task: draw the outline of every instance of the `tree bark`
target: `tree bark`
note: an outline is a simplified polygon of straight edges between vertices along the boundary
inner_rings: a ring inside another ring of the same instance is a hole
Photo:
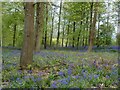
[[[64,45],[64,33],[65,25],[65,21],[64,19],[63,31],[62,35],[63,33],[62,38],[62,48]]]
[[[25,2],[25,19],[24,34],[23,44],[20,60],[20,65],[21,69],[27,69],[27,66],[32,64],[33,57],[34,43],[34,9],[33,2]]]
[[[74,49],[74,43],[75,39],[74,35],[75,31],[75,22],[73,22],[73,37],[72,46]]]
[[[93,19],[91,31],[90,36],[90,44],[88,48],[88,52],[91,52],[92,50],[92,48],[94,44],[95,35],[96,31],[96,27],[97,15],[98,6],[98,2],[95,2],[95,4],[94,15]]]
[[[44,7],[44,3],[42,2],[38,2],[37,5],[37,12],[36,23],[36,27],[35,40],[35,52],[38,52],[40,49],[42,37],[43,28],[44,20],[44,15],[43,17],[44,13],[43,15]]]
[[[69,30],[69,25],[70,21],[68,24],[67,36],[66,47],[68,46],[68,42]]]
[[[47,47],[47,28],[48,16],[48,5],[46,3],[46,24],[45,35],[44,48],[45,50]]]
[[[59,43],[60,32],[60,28],[61,16],[62,4],[62,0],[61,0],[60,4],[59,17],[58,29],[57,38],[57,44],[56,44],[58,47]]]
[[[97,38],[97,42],[96,40],[97,44],[97,47],[99,47],[99,40],[100,36],[99,38],[100,33],[99,26],[100,26],[100,22],[99,17],[100,19],[100,13],[98,16],[98,29]]]
[[[79,47],[79,42],[81,31],[80,29],[79,32],[77,40],[77,50]],[[82,19],[80,24],[81,30],[82,28]]]
[[[93,2],[89,3],[91,4],[90,11],[90,24],[89,33],[89,37],[88,42],[90,46],[90,36],[92,27],[92,23],[93,19],[92,21],[93,11]]]
[[[13,47],[15,47],[16,37],[16,30],[17,24],[14,24],[14,28],[13,37]]]
[[[52,40],[53,34],[54,22],[54,14],[52,14],[52,28],[50,36],[50,46],[52,46]]]
[[[86,35],[85,46],[89,45],[88,44],[88,38],[89,26],[89,17],[87,17],[86,20],[87,27],[86,31]]]

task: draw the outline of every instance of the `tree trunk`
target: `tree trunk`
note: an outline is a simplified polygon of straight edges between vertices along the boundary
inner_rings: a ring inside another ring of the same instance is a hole
[[[68,46],[68,42],[69,30],[69,25],[70,21],[68,24],[67,36],[66,47]]]
[[[32,64],[33,57],[34,43],[34,9],[33,2],[25,2],[25,19],[24,34],[23,44],[20,60],[20,65],[21,69],[27,69],[27,66]]]
[[[75,21],[73,24],[73,35],[72,46],[74,49],[74,43],[75,39],[74,35],[75,31]]]
[[[89,3],[91,4],[90,11],[90,26],[89,33],[89,37],[88,42],[90,46],[90,38],[92,26],[92,22],[93,10],[93,2]]]
[[[43,13],[44,9],[44,3],[42,2],[38,2],[37,5],[37,12],[36,23],[36,27],[35,40],[35,52],[38,52],[40,49],[42,36],[43,28],[44,18],[43,14],[44,15]]]
[[[97,47],[99,47],[99,39],[100,29],[99,31],[100,22],[99,17],[100,19],[100,13],[98,16],[98,29],[97,38],[97,42],[96,40],[97,44]]]
[[[81,30],[80,29],[79,32],[77,40],[77,50],[79,47],[79,42]],[[82,19],[80,25],[80,26],[82,30]]]
[[[16,35],[16,30],[17,24],[14,24],[14,28],[13,37],[13,47],[15,47]]]
[[[94,15],[93,19],[91,31],[90,36],[90,44],[88,48],[88,52],[91,52],[92,50],[93,44],[94,46],[94,41],[95,37],[96,27],[97,15],[98,6],[98,2],[95,2],[95,4]]]
[[[62,48],[64,45],[64,31],[65,25],[65,21],[64,19],[63,31],[62,35],[63,33],[62,38]]]
[[[46,24],[45,35],[44,48],[45,50],[47,47],[47,28],[48,16],[48,5],[46,3]]]
[[[106,39],[105,43],[107,46],[109,41],[108,40],[108,34],[107,33],[109,32],[106,32]],[[107,20],[107,30],[109,27],[109,13],[108,11]],[[108,1],[108,5],[107,8],[109,8],[110,4]],[[109,9],[108,10],[109,12]]]
[[[85,46],[89,45],[88,44],[88,38],[89,26],[89,17],[87,17],[86,20],[87,27],[86,31],[86,35]]]
[[[52,28],[50,36],[50,46],[52,46],[52,40],[53,34],[54,22],[54,14],[52,14]]]
[[[60,4],[59,17],[58,29],[57,40],[57,47],[59,45],[59,41],[60,33],[60,28],[61,16],[62,4],[62,0],[61,0]]]

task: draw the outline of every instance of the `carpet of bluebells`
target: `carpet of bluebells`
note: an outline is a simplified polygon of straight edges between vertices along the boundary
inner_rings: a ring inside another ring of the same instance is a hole
[[[84,51],[76,50],[78,51],[62,50],[41,50],[40,52],[36,53],[34,53],[33,64],[31,69],[29,70],[19,70],[20,56],[20,50],[15,50],[3,49],[2,54],[3,59],[2,72],[2,76],[3,88],[50,88],[99,88],[117,88],[118,84],[118,64],[117,60],[118,56],[118,52],[109,51],[99,52],[93,52],[89,53]]]

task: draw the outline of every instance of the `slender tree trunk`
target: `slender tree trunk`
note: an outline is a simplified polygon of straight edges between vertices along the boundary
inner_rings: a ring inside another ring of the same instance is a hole
[[[43,27],[44,19],[44,15],[43,17],[44,13],[43,15],[44,7],[44,3],[42,2],[37,2],[37,12],[36,23],[36,27],[35,40],[35,52],[38,52],[40,49],[42,37]]]
[[[57,40],[57,44],[56,44],[58,47],[59,43],[60,32],[60,28],[61,16],[62,4],[62,0],[61,0],[60,4],[59,17],[58,29]]]
[[[50,38],[50,46],[52,46],[52,40],[53,34],[54,22],[54,14],[52,14],[52,28]]]
[[[89,17],[87,17],[86,20],[87,27],[86,31],[86,35],[85,46],[89,45],[88,44],[88,38],[89,26]]]
[[[47,28],[48,16],[48,5],[46,3],[46,27],[45,32],[45,36],[44,49],[48,48],[47,47]]]
[[[80,24],[81,30],[80,28],[78,36],[77,41],[77,50],[79,47],[79,43],[80,35],[82,27],[82,19]]]
[[[98,6],[98,2],[95,2],[94,17],[93,20],[92,26],[91,30],[92,28],[90,35],[90,44],[88,48],[88,51],[91,52],[92,50],[92,48],[94,44],[94,40],[96,35],[95,36],[96,31],[96,27],[97,15]]]
[[[93,2],[90,3],[91,5],[90,9],[91,7],[90,12],[90,26],[89,33],[89,37],[88,42],[90,46],[90,38],[92,26],[92,23],[93,19],[92,21],[93,11]]]
[[[25,2],[25,20],[24,33],[24,37],[22,50],[20,59],[20,63],[21,69],[26,69],[28,65],[32,64],[33,57],[34,43],[34,9],[33,2]]]
[[[99,47],[99,37],[100,29],[99,31],[100,22],[99,17],[100,19],[100,13],[98,16],[98,29],[97,38],[97,42],[96,40],[97,44],[97,47]]]
[[[67,36],[66,47],[68,46],[68,42],[69,30],[69,25],[70,21],[68,24]]]
[[[62,35],[63,33],[62,38],[62,48],[64,45],[63,46],[64,42],[64,33],[65,25],[65,21],[64,19],[63,31]]]
[[[109,27],[109,13],[108,11],[107,18],[107,30]],[[109,32],[106,32],[106,39],[105,44],[108,45],[108,34],[107,33]],[[108,1],[108,6],[107,7],[109,8],[110,4]],[[107,10],[109,11],[109,9]]]
[[[75,22],[73,22],[73,38],[72,43],[72,47],[74,47],[75,37],[74,38],[75,28]]]
[[[85,43],[85,27],[83,27],[83,34],[82,43],[82,47],[84,47]],[[83,16],[85,16],[85,12],[84,11]],[[84,19],[84,23],[85,25],[85,21]]]
[[[13,37],[13,47],[15,47],[16,37],[16,30],[17,24],[14,24],[14,28]]]

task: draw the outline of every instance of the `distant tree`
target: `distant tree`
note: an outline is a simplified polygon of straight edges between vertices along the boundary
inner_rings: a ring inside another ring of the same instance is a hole
[[[116,37],[117,39],[117,45],[120,46],[120,33],[117,33]]]
[[[75,22],[73,22],[73,38],[72,43],[72,47],[74,47],[75,37],[74,33],[75,35]]]
[[[62,0],[61,0],[60,4],[59,17],[58,27],[57,40],[57,45],[56,43],[57,47],[59,44],[60,32],[60,28],[61,16],[62,4]]]
[[[52,27],[51,25],[52,29],[51,27],[50,39],[50,46],[52,46],[52,41],[53,35],[54,23],[54,14],[55,16],[54,12],[51,12],[52,20]]]
[[[45,36],[44,41],[44,49],[48,48],[47,47],[47,33],[48,29],[47,31],[48,27],[47,29],[48,19],[48,6],[46,1],[46,7],[45,12],[46,10],[45,17],[46,15],[45,20],[45,28],[44,32]]]
[[[65,19],[64,21],[62,34],[62,48],[64,46],[64,42],[65,32]]]
[[[69,33],[70,24],[69,26],[70,22],[68,22],[67,29],[67,35],[66,46],[67,48],[68,44],[69,38],[68,39]]]
[[[20,60],[20,65],[21,69],[27,69],[27,66],[31,64],[32,64],[33,57],[34,43],[34,7],[33,2],[25,2],[25,16],[24,31],[24,37],[22,50]]]

